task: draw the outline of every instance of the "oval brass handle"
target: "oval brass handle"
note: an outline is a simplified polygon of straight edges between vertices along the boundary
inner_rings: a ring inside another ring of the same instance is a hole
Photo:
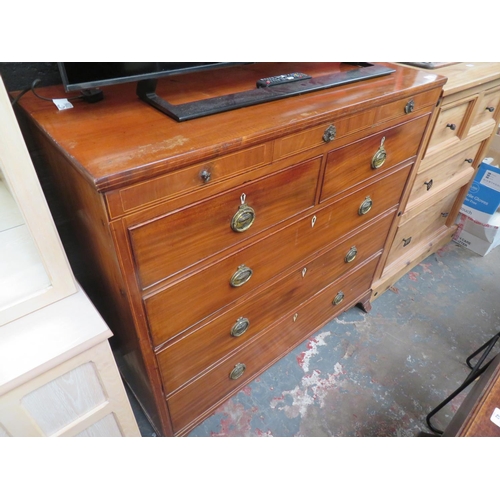
[[[250,324],[248,319],[244,317],[239,317],[236,321],[234,325],[232,326],[231,331],[231,336],[235,337],[239,337],[243,335],[248,329]]]
[[[447,124],[446,127],[451,129],[453,131],[456,129],[456,125],[454,124]]]
[[[206,183],[210,181],[211,177],[211,172],[205,169],[200,172],[200,177],[204,183]]]
[[[411,243],[412,237],[408,237],[410,238],[403,238],[403,247],[405,247]]]
[[[251,227],[255,220],[256,215],[253,208],[246,204],[246,195],[243,193],[240,198],[241,204],[239,208],[232,218],[230,226],[233,231],[238,232],[243,232],[247,230]]]
[[[364,215],[370,211],[373,205],[373,202],[369,196],[367,196],[360,206],[358,210],[358,214],[360,215]]]
[[[373,157],[372,156],[371,165],[372,169],[377,169],[383,165],[386,159],[387,155],[386,151],[384,147],[385,137],[383,137],[380,144],[379,148]]]
[[[241,363],[237,363],[229,375],[230,379],[235,380],[242,376],[246,369],[246,368],[245,364]]]
[[[428,191],[432,188],[433,184],[433,179],[430,180],[426,182],[424,182],[424,185],[426,185],[427,192]]]
[[[468,164],[472,164],[473,163],[473,159],[471,158],[467,159],[466,159],[463,161],[470,163]]]
[[[336,136],[336,127],[333,125],[329,125],[324,132],[323,137],[323,141],[326,143],[331,142]]]
[[[242,286],[244,284],[249,281],[253,273],[252,269],[244,265],[240,265],[237,270],[233,275],[230,280],[231,286],[236,287]]]
[[[486,110],[490,112],[492,112],[496,109],[495,108],[491,106],[487,106],[489,107],[486,107]]]
[[[412,99],[410,99],[406,105],[405,108],[405,113],[407,114],[413,112],[415,105],[414,100]]]
[[[356,246],[353,246],[347,253],[344,259],[346,263],[348,263],[353,262],[357,255],[357,250]]]
[[[343,292],[341,291],[339,291],[335,297],[332,302],[333,305],[337,305],[341,303],[344,299],[345,296]]]

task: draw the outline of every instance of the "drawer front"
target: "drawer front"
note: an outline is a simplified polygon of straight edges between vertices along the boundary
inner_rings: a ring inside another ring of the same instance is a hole
[[[477,144],[433,167],[422,172],[417,175],[410,195],[409,202],[412,205],[416,200],[420,200],[427,196],[431,196],[443,186],[453,181],[454,177],[460,174],[465,170],[470,170],[471,177],[473,175],[476,156],[479,150],[481,144]]]
[[[475,101],[474,95],[472,97],[442,106],[435,124],[428,146],[427,155],[433,153],[435,149],[439,149],[445,145],[449,146],[455,142],[459,142],[467,133],[469,126],[469,120]]]
[[[349,196],[319,210],[312,216],[306,217],[287,227],[204,269],[146,297],[144,303],[154,344],[158,345],[176,335],[227,305],[235,301],[334,241],[363,224],[368,223],[398,204],[402,190],[407,178],[410,164]],[[241,265],[252,270],[251,278],[241,286],[231,286],[230,281],[234,274],[242,270]],[[360,206],[366,204],[367,197],[373,201],[372,209],[363,215],[359,215]]]
[[[272,143],[265,143],[231,155],[223,156],[158,177],[154,179],[112,192],[107,194],[108,207],[112,218],[162,200],[211,185],[247,170],[265,165],[272,161]]]
[[[500,113],[499,109],[500,105],[500,87],[496,87],[485,92],[485,93],[480,100],[477,109],[473,122],[473,127],[485,123],[489,121],[496,121]]]
[[[317,158],[294,166],[254,182],[250,182],[209,199],[163,216],[129,229],[130,238],[141,284],[143,289],[172,275],[212,255],[236,244],[240,243],[277,223],[287,219],[314,205],[316,191],[321,160]]]
[[[386,266],[390,264],[409,251],[418,246],[418,244],[440,228],[446,225],[449,213],[453,205],[458,194],[458,190],[442,200],[425,210],[420,214],[409,220],[398,228],[387,261]]]
[[[330,143],[334,145],[335,141],[351,134],[365,130],[368,134],[373,126],[379,123],[403,117],[420,111],[429,106],[436,104],[439,96],[439,89],[430,91],[364,111],[352,116],[337,119],[295,134],[276,140],[275,145],[274,158],[281,158]],[[336,129],[332,139],[332,127]]]
[[[300,306],[303,302],[344,274],[365,261],[373,255],[382,251],[387,233],[393,218],[393,212],[386,216],[319,257],[296,269],[287,276],[258,294],[234,306],[207,324],[169,346],[157,355],[158,363],[164,386],[165,393],[169,394],[237,348],[241,346],[281,317]]]
[[[272,363],[284,355],[314,331],[334,316],[356,303],[369,289],[378,259],[378,257],[373,259],[352,274],[334,283],[289,315],[284,320],[272,327],[252,342],[231,356],[214,368],[167,399],[175,434],[179,432],[197,417],[218,403],[220,399],[242,387],[248,381]],[[335,306],[333,302],[340,292],[344,293],[344,300]],[[232,379],[231,374],[238,379]]]
[[[328,153],[326,171],[321,196],[321,202],[377,175],[406,160],[417,154],[423,132],[428,120],[428,116],[424,116],[417,119],[383,131],[369,137]]]

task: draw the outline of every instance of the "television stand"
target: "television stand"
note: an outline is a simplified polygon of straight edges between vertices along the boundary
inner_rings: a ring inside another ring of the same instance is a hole
[[[390,74],[396,70],[380,65],[365,63],[351,63],[359,66],[354,69],[343,72],[339,72],[311,79],[296,81],[275,86],[258,88],[246,91],[175,105],[164,100],[156,94],[157,79],[149,79],[143,80],[138,83],[136,92],[139,98],[179,122],[263,103],[347,84]]]

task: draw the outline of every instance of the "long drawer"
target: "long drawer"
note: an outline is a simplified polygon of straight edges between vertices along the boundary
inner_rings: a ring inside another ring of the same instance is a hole
[[[416,155],[422,136],[423,132],[428,120],[428,115],[421,117],[398,126],[390,128],[344,147],[334,150],[328,154],[326,168],[320,201],[326,200],[362,182],[369,180],[400,163]]]
[[[411,165],[406,165],[375,183],[318,210],[314,215],[305,217],[285,228],[276,232],[198,272],[183,278],[159,291],[145,297],[144,302],[149,324],[153,345],[157,346],[260,286],[279,274],[314,254],[320,249],[364,224],[368,223],[398,204],[401,196],[401,192]],[[231,281],[240,276],[242,282],[240,286],[232,286]]]
[[[382,251],[387,233],[395,212],[390,213],[339,244],[319,257],[295,269],[292,273],[253,296],[238,303],[206,324],[175,342],[157,354],[157,358],[165,392],[169,394],[232,351],[245,343],[285,314],[300,306],[300,304],[342,275],[367,260],[373,255]]]
[[[198,262],[204,258],[246,240],[277,223],[287,219],[314,205],[321,159],[317,158],[286,169],[253,182],[248,183],[203,201],[135,226],[128,229],[141,285],[145,288],[182,270]]]
[[[223,398],[241,387],[279,358],[283,356],[310,334],[334,316],[355,304],[368,292],[378,259],[379,254],[364,265],[322,291],[291,313],[278,323],[208,372],[171,396],[167,400],[175,434],[179,433],[197,417],[204,414]],[[343,295],[343,300],[335,305]]]

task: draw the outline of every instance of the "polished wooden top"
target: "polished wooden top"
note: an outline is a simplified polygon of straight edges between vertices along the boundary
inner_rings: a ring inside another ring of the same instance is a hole
[[[137,98],[135,83],[103,88],[105,99],[93,105],[75,100],[73,109],[59,111],[52,102],[39,99],[31,93],[22,97],[19,103],[46,135],[60,147],[71,162],[100,191],[105,191],[150,178],[180,167],[256,144],[371,107],[390,102],[396,97],[405,98],[420,92],[443,86],[446,78],[420,70],[382,63],[395,69],[394,73],[369,80],[253,106],[179,123]],[[159,80],[157,94],[162,98],[174,104],[254,89],[256,80],[263,77],[299,71],[318,77],[342,69],[341,63],[257,63],[247,65],[176,76]],[[66,97],[62,86],[40,88],[38,94],[51,98]]]

